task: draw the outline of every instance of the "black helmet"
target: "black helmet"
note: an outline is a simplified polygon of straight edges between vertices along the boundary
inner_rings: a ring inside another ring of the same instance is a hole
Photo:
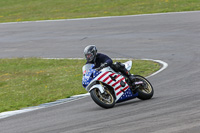
[[[95,45],[90,45],[86,47],[85,47],[84,51],[85,57],[88,62],[94,62],[96,59],[97,49]]]

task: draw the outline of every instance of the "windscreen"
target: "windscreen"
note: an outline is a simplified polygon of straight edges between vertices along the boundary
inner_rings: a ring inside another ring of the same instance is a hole
[[[93,69],[94,64],[88,64],[84,65],[82,69],[83,75],[87,73],[92,67]]]

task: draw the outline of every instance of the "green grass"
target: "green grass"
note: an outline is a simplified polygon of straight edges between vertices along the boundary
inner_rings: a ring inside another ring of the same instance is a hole
[[[23,58],[17,58],[15,59],[0,59],[0,112],[9,111],[31,106],[35,106],[43,103],[50,102],[60,99],[67,98],[73,95],[79,94],[86,93],[85,89],[82,86],[82,67],[85,63],[85,60],[81,60],[59,59],[61,60],[52,59],[28,58],[27,59]],[[151,61],[137,60],[133,60],[133,68],[131,71],[131,73],[137,74],[145,76],[150,74],[156,71],[160,68],[160,65],[156,63]]]
[[[63,19],[77,18],[92,17],[107,16],[124,15],[144,14],[151,13],[175,12],[184,11],[189,11],[200,10],[200,0],[0,0],[0,22],[5,22],[28,21],[40,20]]]

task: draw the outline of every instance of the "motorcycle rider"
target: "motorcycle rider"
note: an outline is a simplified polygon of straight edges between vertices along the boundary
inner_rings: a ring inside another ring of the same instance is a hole
[[[127,82],[131,87],[134,86],[130,83],[132,82],[133,84],[134,80],[134,76],[132,75],[131,74],[125,67],[125,65],[119,62],[117,62],[113,64],[113,62],[111,58],[106,55],[101,53],[97,53],[97,49],[95,45],[87,45],[89,46],[85,47],[84,52],[85,57],[87,61],[86,64],[91,63],[95,65],[94,68],[96,68],[96,70],[100,70],[104,68],[105,67],[110,66],[113,70],[117,72],[121,72],[122,74],[128,78],[129,82]]]

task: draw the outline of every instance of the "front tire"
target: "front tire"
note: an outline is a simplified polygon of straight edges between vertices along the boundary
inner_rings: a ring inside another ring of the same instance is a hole
[[[107,89],[106,88],[104,93],[101,93],[99,89],[98,88],[94,88],[94,89],[90,91],[90,94],[94,102],[100,106],[107,109],[110,108],[114,107],[115,103],[115,100],[113,96],[109,90]]]
[[[143,83],[144,84],[140,84],[135,87],[137,87],[138,97],[139,99],[143,100],[147,100],[152,98],[154,93],[154,91],[153,87],[149,81],[145,78],[139,75],[134,75],[135,77],[136,82],[142,81]]]

